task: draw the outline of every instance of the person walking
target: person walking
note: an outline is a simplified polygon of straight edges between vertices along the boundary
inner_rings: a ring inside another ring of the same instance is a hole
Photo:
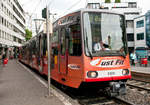
[[[3,67],[5,67],[8,61],[6,57],[6,53],[4,53],[2,57],[3,63]]]
[[[135,67],[136,62],[136,58],[137,60],[136,55],[134,51],[130,54],[131,61],[131,65],[134,65]]]
[[[2,70],[3,61],[2,58],[2,54],[0,54],[0,70]]]

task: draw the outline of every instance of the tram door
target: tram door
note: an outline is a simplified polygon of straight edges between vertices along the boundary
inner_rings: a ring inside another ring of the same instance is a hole
[[[68,69],[67,67],[68,63],[68,48],[67,50],[68,46],[67,48],[68,44],[68,39],[66,37],[66,33],[65,28],[62,28],[60,31],[60,50],[59,63],[59,71],[61,74],[65,74],[66,76]]]

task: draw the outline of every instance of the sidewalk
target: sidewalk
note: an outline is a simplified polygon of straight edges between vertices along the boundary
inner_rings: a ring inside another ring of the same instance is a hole
[[[135,66],[131,65],[131,71],[138,72],[146,73],[150,73],[150,62],[149,60],[146,68],[145,65],[140,65],[140,63],[137,63]]]
[[[47,93],[47,88],[45,87],[37,80],[27,71],[21,66],[18,64],[17,64],[16,60],[9,60],[8,65],[1,70],[0,71],[0,105],[63,105],[63,104],[57,97],[53,95],[52,97],[48,98],[45,97],[45,96]]]

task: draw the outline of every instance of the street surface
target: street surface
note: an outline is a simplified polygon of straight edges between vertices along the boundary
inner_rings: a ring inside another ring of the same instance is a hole
[[[46,87],[44,86],[36,79],[26,70],[19,64],[18,64],[16,60],[9,60],[8,66],[7,64],[6,67],[3,68],[3,70],[0,70],[0,105],[63,105],[63,103],[54,95],[51,97],[48,98],[44,97],[48,94],[47,91],[48,91]]]

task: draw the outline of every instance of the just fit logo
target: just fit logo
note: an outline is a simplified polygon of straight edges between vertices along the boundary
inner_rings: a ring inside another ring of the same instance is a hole
[[[112,67],[117,67],[124,66],[124,60],[118,59],[116,59],[106,60],[97,59],[92,61],[89,63],[93,66],[100,67],[107,67],[105,68]]]

